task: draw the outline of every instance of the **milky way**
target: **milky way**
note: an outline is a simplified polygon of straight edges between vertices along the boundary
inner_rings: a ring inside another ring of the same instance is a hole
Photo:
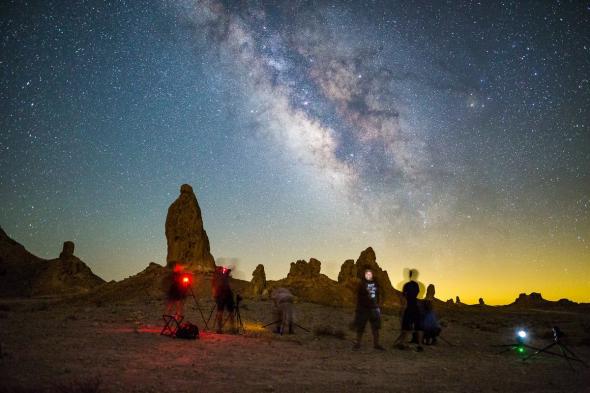
[[[214,255],[221,261],[232,261],[245,278],[258,262],[266,264],[269,277],[283,276],[294,259],[317,257],[327,274],[335,276],[341,263],[370,245],[396,282],[404,267],[418,267],[424,280],[436,283],[441,295],[504,302],[525,290],[539,290],[549,297],[567,296],[586,301],[590,280],[590,82],[590,41],[584,27],[590,22],[590,6],[583,2],[541,4],[537,2],[467,3],[409,5],[403,2],[262,3],[202,1],[144,2],[55,5],[8,2],[2,5],[1,104],[0,223],[7,233],[42,257],[54,257],[65,239],[77,242],[77,254],[107,280],[135,273],[152,260],[162,263],[165,255],[163,226],[166,210],[184,181],[193,185],[202,208]]]

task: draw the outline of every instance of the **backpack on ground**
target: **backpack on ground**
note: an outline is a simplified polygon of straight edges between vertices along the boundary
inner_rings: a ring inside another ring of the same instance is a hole
[[[185,322],[181,323],[180,327],[176,332],[176,337],[178,338],[189,339],[195,339],[199,338],[199,330],[197,326],[189,322]]]

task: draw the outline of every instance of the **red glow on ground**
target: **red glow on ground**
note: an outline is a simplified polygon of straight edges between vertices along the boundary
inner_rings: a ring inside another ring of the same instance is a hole
[[[103,332],[109,334],[128,334],[132,335],[141,334],[145,334],[159,336],[162,328],[162,326],[156,325],[142,325],[144,326],[133,327],[125,326],[107,327],[102,329]],[[219,334],[207,331],[199,330],[199,338],[202,340],[218,342],[232,342],[239,338],[239,336],[227,334]],[[182,340],[181,342],[191,342]]]

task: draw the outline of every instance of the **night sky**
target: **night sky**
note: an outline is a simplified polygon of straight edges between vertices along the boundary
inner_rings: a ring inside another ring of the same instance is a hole
[[[335,279],[344,259],[356,259],[361,251],[371,245],[396,286],[405,267],[418,268],[421,282],[436,284],[438,297],[445,299],[459,295],[464,302],[476,302],[481,295],[490,304],[509,303],[521,292],[539,291],[548,299],[590,300],[590,1],[427,2],[278,2],[156,1],[100,2],[2,1],[0,23],[0,226],[30,251],[44,258],[56,258],[65,239],[76,242],[76,254],[104,279],[120,279],[142,270],[151,261],[165,264],[166,248],[164,225],[167,210],[184,182],[194,186],[217,264],[237,264],[238,275],[248,279],[257,263],[264,263],[268,278],[285,277],[291,261],[313,257],[322,261],[322,271]]]

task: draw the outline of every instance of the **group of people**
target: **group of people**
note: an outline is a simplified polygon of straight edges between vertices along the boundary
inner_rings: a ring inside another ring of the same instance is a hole
[[[410,281],[405,283],[402,290],[406,303],[403,311],[401,325],[401,332],[393,345],[398,349],[409,349],[408,342],[410,334],[415,333],[411,342],[416,344],[416,351],[423,352],[423,344],[430,345],[435,344],[441,329],[435,314],[430,300],[418,301],[420,290],[418,283],[412,279],[413,271],[409,271]],[[370,269],[366,269],[358,286],[355,316],[353,326],[356,330],[356,340],[353,347],[354,351],[360,349],[362,339],[367,323],[370,324],[373,340],[373,347],[378,350],[384,350],[379,339],[379,332],[381,328],[381,305],[382,301],[381,290]]]
[[[236,305],[235,297],[230,284],[231,269],[220,266],[215,269],[212,279],[212,293],[215,304],[216,315],[214,324],[216,333],[222,333],[225,325],[229,320],[229,332],[236,333],[235,309]],[[170,274],[165,277],[163,285],[167,300],[166,313],[178,320],[184,315],[184,305],[187,297],[191,294],[192,280],[192,274],[185,272],[182,265],[177,264],[172,267]],[[273,315],[276,327],[275,332],[281,334],[293,334],[294,317],[293,294],[286,288],[275,288],[270,296],[273,303]],[[224,321],[224,312],[228,313]]]
[[[229,332],[236,332],[235,316],[234,312],[236,305],[233,292],[230,285],[230,279],[231,269],[219,266],[214,272],[212,282],[212,292],[215,303],[215,329],[217,333],[221,333],[226,322],[229,321]],[[184,305],[187,297],[191,294],[192,280],[192,275],[184,271],[183,265],[177,264],[172,267],[171,274],[164,279],[164,287],[167,299],[166,314],[173,315],[178,321],[184,314]],[[224,310],[227,314],[226,321],[224,321]]]
[[[423,351],[422,345],[433,345],[442,330],[435,314],[430,300],[419,301],[420,287],[413,277],[413,271],[409,271],[410,280],[404,284],[402,290],[405,300],[405,306],[401,320],[401,332],[394,344],[395,348],[402,349],[409,349],[408,343],[410,335],[414,332],[411,343],[416,344],[416,351]],[[380,342],[382,291],[371,269],[366,269],[358,286],[356,307],[353,326],[356,331],[356,338],[353,349],[360,349],[362,339],[367,323],[370,324],[373,341],[373,347],[378,350],[385,350]],[[212,283],[212,291],[216,309],[215,324],[216,333],[221,333],[224,325],[224,311],[228,312],[229,328],[232,333],[236,331],[234,313],[235,305],[233,292],[230,285],[231,268],[217,267],[214,273]],[[185,273],[181,265],[175,265],[166,283],[167,293],[167,315],[183,316],[185,299],[190,294],[191,282],[190,276]],[[271,295],[276,328],[275,332],[293,334],[294,296],[287,288],[276,288]]]

